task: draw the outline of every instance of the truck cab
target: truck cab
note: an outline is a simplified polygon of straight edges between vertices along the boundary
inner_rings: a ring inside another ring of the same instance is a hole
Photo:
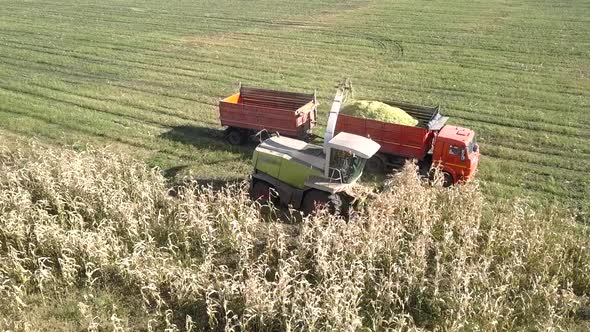
[[[432,156],[433,166],[439,168],[443,173],[445,185],[449,185],[470,180],[473,177],[478,164],[480,154],[479,147],[476,142],[475,133],[473,130],[456,126],[446,125],[437,133],[433,146],[433,154]]]

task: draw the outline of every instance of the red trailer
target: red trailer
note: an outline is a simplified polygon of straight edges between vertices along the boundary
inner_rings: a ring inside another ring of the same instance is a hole
[[[386,104],[400,108],[419,121],[418,125],[414,127],[361,118],[343,114],[339,114],[336,126],[336,132],[347,132],[368,137],[381,145],[379,153],[369,160],[367,164],[369,171],[380,171],[389,166],[399,167],[404,164],[407,159],[417,159],[422,170],[428,171],[432,166],[439,167],[442,171],[446,185],[469,180],[474,174],[477,167],[479,156],[478,146],[475,141],[475,133],[470,129],[446,125],[448,118],[441,115],[439,107],[426,107],[397,102],[386,102]]]
[[[226,133],[228,141],[232,144],[243,144],[247,138],[265,129],[269,133],[278,133],[285,136],[308,140],[317,118],[317,102],[314,94],[297,93],[254,88],[240,87],[240,91],[220,101],[219,106],[219,115],[222,126],[227,126]]]

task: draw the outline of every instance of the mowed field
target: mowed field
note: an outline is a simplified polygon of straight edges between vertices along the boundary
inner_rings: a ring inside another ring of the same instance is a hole
[[[42,142],[59,145],[106,145],[162,168],[167,176],[188,176],[209,181],[239,180],[248,177],[253,145],[237,148],[226,144],[217,117],[217,101],[236,90],[238,81],[247,85],[307,92],[317,89],[324,121],[337,83],[343,76],[352,78],[356,97],[367,99],[391,99],[429,105],[440,104],[451,123],[476,129],[483,155],[478,176],[486,193],[491,197],[530,196],[536,202],[562,204],[587,214],[590,203],[590,32],[590,2],[569,0],[551,1],[522,0],[450,1],[221,1],[60,1],[0,1],[0,133],[5,141],[33,137]]]

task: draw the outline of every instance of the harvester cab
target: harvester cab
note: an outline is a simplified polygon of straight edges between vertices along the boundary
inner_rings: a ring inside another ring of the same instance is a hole
[[[253,157],[254,171],[252,176],[251,191],[252,199],[265,204],[269,202],[276,204],[290,205],[296,209],[300,209],[309,214],[319,207],[326,207],[333,213],[339,213],[346,214],[354,198],[347,190],[361,177],[365,162],[379,150],[380,145],[368,138],[348,133],[340,133],[334,136],[334,128],[340,107],[346,96],[346,85],[341,85],[338,89],[330,113],[323,146],[316,145],[292,138],[280,136],[272,137],[264,141],[255,149]]]

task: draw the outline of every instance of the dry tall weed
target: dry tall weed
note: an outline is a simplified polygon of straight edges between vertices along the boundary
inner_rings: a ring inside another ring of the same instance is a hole
[[[3,149],[0,155],[0,298],[0,329],[43,330],[43,320],[38,308],[61,308],[73,297],[76,303],[71,314],[78,327],[89,331],[142,329],[147,330],[303,331],[410,330],[565,330],[584,326],[590,288],[590,259],[588,234],[572,220],[550,211],[538,212],[519,202],[502,214],[482,196],[476,183],[448,189],[423,184],[411,165],[387,183],[383,192],[369,199],[368,211],[349,223],[324,213],[295,224],[263,221],[259,207],[249,201],[244,186],[230,186],[218,191],[190,182],[172,198],[167,189],[165,179],[156,171],[122,156],[94,150],[80,152],[32,146],[15,150]],[[99,305],[105,295],[120,299],[119,305]],[[122,308],[120,303],[130,303],[132,307]]]

